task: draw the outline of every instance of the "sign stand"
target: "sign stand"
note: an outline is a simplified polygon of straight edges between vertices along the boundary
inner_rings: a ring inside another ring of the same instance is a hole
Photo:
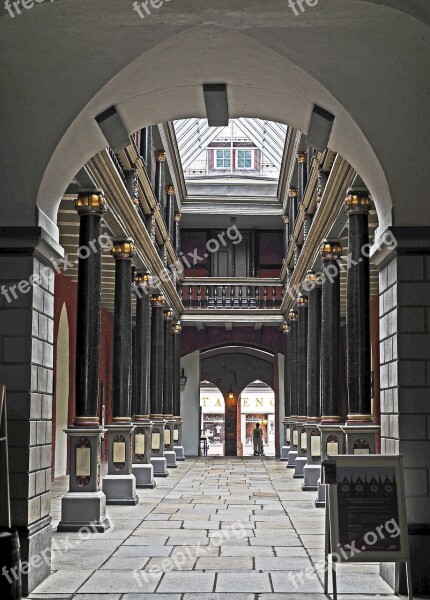
[[[325,555],[324,594],[328,597],[329,571],[329,554],[332,559],[333,600],[337,600],[337,563],[396,562],[394,594],[399,594],[399,573],[398,564],[405,564],[408,590],[408,600],[413,600],[411,568],[409,552],[402,456],[357,455],[334,456],[323,463],[325,482],[328,486],[325,523]]]

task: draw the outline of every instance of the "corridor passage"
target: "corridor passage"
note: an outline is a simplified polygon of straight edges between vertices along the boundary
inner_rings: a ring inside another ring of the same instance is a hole
[[[294,480],[292,470],[287,470],[285,464],[274,459],[209,457],[197,459],[188,459],[170,472],[168,479],[158,479],[155,490],[139,490],[140,504],[135,507],[107,507],[114,528],[104,534],[53,534],[53,573],[31,594],[30,598],[61,598],[111,600],[276,600],[323,599],[322,578],[313,572],[314,565],[323,561],[324,535],[324,511],[313,507],[315,492],[300,492],[301,480]],[[338,585],[341,599],[356,600],[370,598],[394,599],[388,585],[378,576],[378,565],[343,565],[339,569]],[[53,519],[66,486],[66,478],[53,485]]]

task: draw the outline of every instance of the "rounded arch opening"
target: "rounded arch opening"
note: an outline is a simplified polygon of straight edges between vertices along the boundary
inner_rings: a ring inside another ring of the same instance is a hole
[[[341,87],[330,84],[330,78],[323,80],[320,73],[312,68],[308,57],[282,55],[282,47],[271,47],[270,38],[258,39],[237,29],[218,25],[200,24],[170,36],[144,52],[110,79],[80,111],[60,140],[48,163],[38,191],[37,205],[51,220],[55,222],[59,200],[66,187],[85,162],[106,146],[106,141],[94,118],[109,106],[115,106],[129,133],[146,126],[180,118],[206,117],[202,86],[205,81],[226,81],[228,88],[230,117],[255,117],[284,123],[307,133],[312,109],[316,103],[335,114],[335,122],[328,147],[340,154],[355,168],[371,191],[377,208],[380,221],[390,213],[392,205],[387,179],[377,153],[377,143],[372,140],[373,132],[369,121],[356,114],[356,106],[348,106],[347,99],[341,97]],[[147,68],[156,63],[157,68]]]
[[[239,396],[240,406],[240,442],[242,445],[242,456],[250,456],[254,455],[256,447],[255,443],[257,439],[254,434],[255,429],[258,424],[262,431],[262,449],[265,456],[273,457],[276,455],[275,442],[276,430],[275,395],[274,390],[267,384],[260,380],[255,380],[247,385],[242,391]]]

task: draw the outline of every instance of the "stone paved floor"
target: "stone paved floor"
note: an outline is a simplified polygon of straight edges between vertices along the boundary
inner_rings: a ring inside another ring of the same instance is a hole
[[[208,457],[188,460],[171,471],[167,479],[158,478],[156,490],[139,490],[140,504],[135,507],[107,507],[113,526],[107,533],[87,536],[54,532],[52,574],[31,595],[32,600],[47,598],[87,600],[304,600],[325,598],[317,565],[323,558],[324,536],[324,511],[313,507],[314,493],[300,491],[301,481],[292,479],[292,472],[276,459]],[[377,565],[346,565],[340,567],[338,579],[339,600],[361,600],[375,598],[394,600],[391,590],[379,576]],[[60,499],[65,490],[66,478],[53,485],[53,518],[58,520]],[[303,573],[308,566],[310,575]]]

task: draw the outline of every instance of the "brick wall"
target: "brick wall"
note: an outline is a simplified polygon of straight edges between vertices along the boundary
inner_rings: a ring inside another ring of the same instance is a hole
[[[401,453],[404,457],[405,479],[409,523],[430,523],[430,489],[429,485],[430,465],[430,256],[397,256],[380,271],[380,357],[381,447],[382,453],[391,454]]]

